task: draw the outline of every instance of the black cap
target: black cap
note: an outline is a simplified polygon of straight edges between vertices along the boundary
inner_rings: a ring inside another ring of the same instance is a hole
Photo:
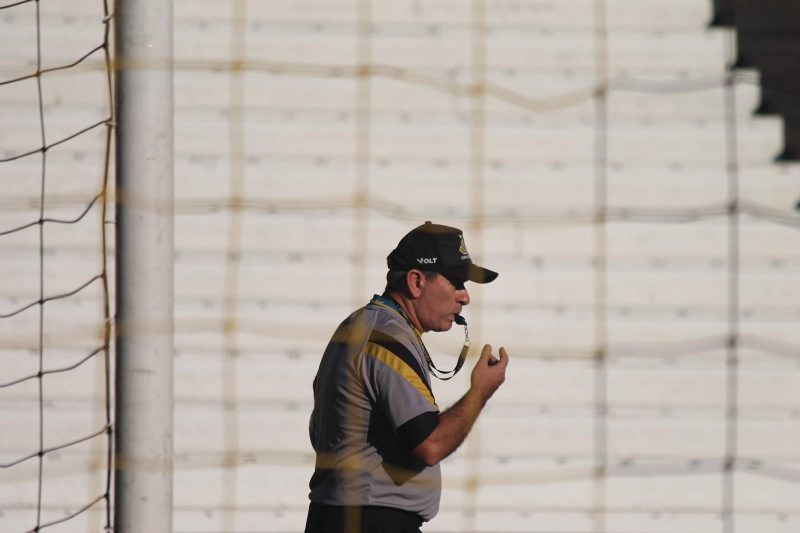
[[[488,283],[497,278],[498,273],[479,266],[473,263],[467,250],[461,230],[452,227],[436,224],[427,221],[422,225],[417,227],[404,236],[387,258],[387,264],[390,271],[407,271],[413,269],[438,272],[451,279],[462,281],[472,281],[478,283]]]

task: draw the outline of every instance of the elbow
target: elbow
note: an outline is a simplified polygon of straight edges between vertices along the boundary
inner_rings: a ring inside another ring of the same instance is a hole
[[[443,457],[441,455],[435,444],[427,440],[417,446],[413,451],[416,457],[428,467],[432,467],[439,463]]]
[[[447,443],[446,434],[441,423],[441,419],[438,412],[429,412],[416,418],[418,431],[411,433],[418,436],[425,435],[425,437],[422,441],[416,440],[417,445],[409,448],[420,462],[424,463],[428,467],[432,467],[436,465],[449,454],[446,449]]]
[[[428,467],[433,467],[437,465],[439,463],[440,459],[436,457],[432,456],[426,456],[420,458],[424,464]]]

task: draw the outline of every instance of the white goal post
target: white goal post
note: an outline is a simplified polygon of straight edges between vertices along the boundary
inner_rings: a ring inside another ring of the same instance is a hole
[[[116,210],[117,280],[116,303],[116,451],[114,497],[114,530],[118,533],[166,533],[172,531],[173,393],[173,145],[172,2],[161,0],[128,0],[116,3]]]

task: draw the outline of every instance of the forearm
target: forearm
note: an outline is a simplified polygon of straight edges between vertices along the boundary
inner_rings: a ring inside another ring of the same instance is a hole
[[[503,382],[505,378],[505,372],[508,362],[508,357],[504,348],[500,347],[500,360],[495,359],[491,354],[491,345],[486,344],[483,349],[481,355],[472,372],[470,388],[462,398],[439,416],[437,426],[423,442],[414,448],[414,452],[427,466],[432,466],[448,456],[459,447],[469,433],[485,404]]]

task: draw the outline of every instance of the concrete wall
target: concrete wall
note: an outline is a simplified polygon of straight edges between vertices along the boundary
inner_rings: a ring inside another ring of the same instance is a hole
[[[705,0],[543,0],[490,2],[188,1],[175,3],[176,246],[175,531],[301,531],[313,458],[306,434],[312,380],[322,350],[337,323],[383,288],[386,255],[404,233],[426,219],[462,227],[472,256],[502,274],[493,285],[472,288],[473,303],[465,311],[473,344],[507,345],[512,358],[508,379],[463,447],[445,462],[442,511],[425,531],[791,532],[800,529],[798,470],[800,256],[797,252],[798,167],[773,163],[783,147],[782,121],[753,113],[761,100],[757,71],[739,71],[727,87],[726,68],[736,53],[729,30],[708,28],[713,6]],[[102,422],[103,377],[100,364],[44,380],[48,439],[63,441]],[[62,145],[48,156],[47,208],[72,215],[84,209],[102,174],[102,135]],[[44,79],[47,126],[54,136],[104,116],[103,65],[96,60],[71,73]],[[103,489],[102,444],[46,457],[46,514],[60,517]],[[83,227],[45,227],[46,291],[66,290],[99,268],[97,212]],[[72,5],[41,3],[46,62],[64,63],[101,40],[102,12],[94,2],[73,1]],[[95,341],[102,324],[97,291],[46,305],[45,331],[55,339],[46,364],[73,360]],[[0,314],[38,298],[39,236],[34,230],[0,238]],[[34,383],[0,389],[4,459],[37,451],[39,392]],[[39,143],[38,101],[31,84],[0,85],[0,150],[13,155]],[[40,161],[0,164],[3,194],[0,230],[37,219],[41,184]],[[0,320],[3,382],[36,367],[38,320],[35,312]],[[31,66],[35,19],[28,5],[0,12],[2,72],[26,72]],[[0,469],[0,508],[14,532],[32,527],[38,481],[34,469]],[[425,336],[438,367],[452,366],[462,339],[460,331]],[[440,406],[453,403],[466,388],[467,371],[452,382],[433,384]],[[63,531],[99,531],[103,518],[101,509],[68,523]]]

